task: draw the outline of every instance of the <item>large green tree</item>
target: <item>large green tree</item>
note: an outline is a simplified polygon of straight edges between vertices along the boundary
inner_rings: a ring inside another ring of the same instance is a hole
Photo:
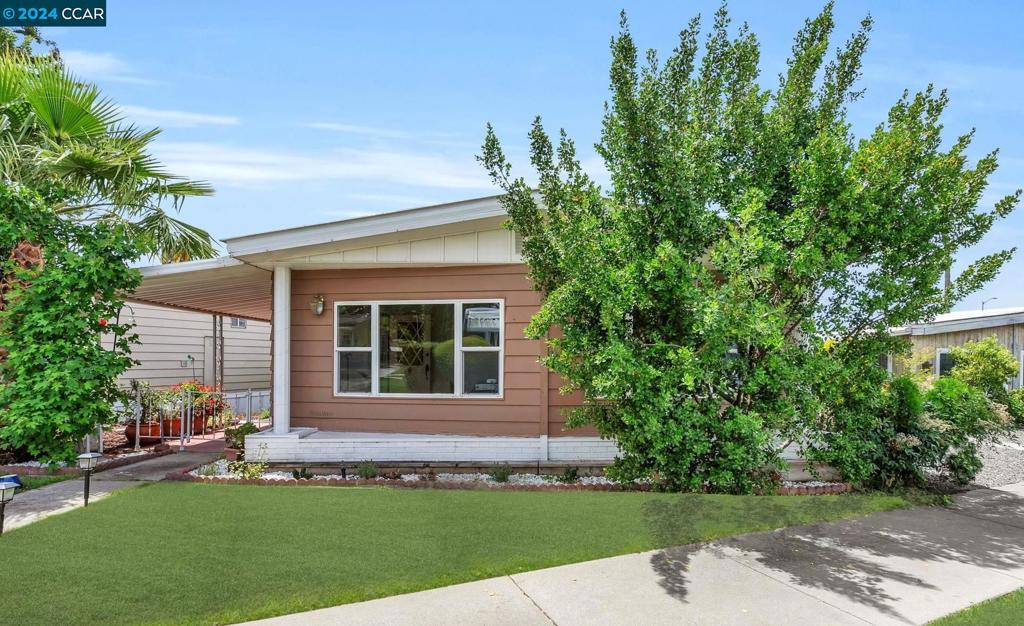
[[[480,158],[499,187],[535,284],[546,300],[526,332],[548,339],[549,353],[542,362],[583,393],[585,404],[570,415],[570,425],[594,424],[623,451],[614,469],[624,477],[653,475],[673,489],[745,492],[768,479],[786,445],[796,441],[810,457],[839,464],[849,477],[867,476],[862,433],[878,424],[878,393],[885,373],[875,365],[880,354],[898,349],[886,329],[939,314],[995,276],[1013,251],[997,252],[970,264],[944,293],[939,278],[960,250],[976,243],[1017,204],[1020,191],[983,210],[978,205],[997,160],[994,151],[971,165],[966,156],[970,132],[943,145],[940,118],[948,100],[944,92],[905,94],[867,137],[855,138],[846,111],[861,93],[856,88],[871,25],[870,18],[830,56],[834,9],[830,3],[797,33],[788,65],[773,89],[761,86],[758,41],[744,24],[733,35],[726,8],[719,9],[701,54],[699,17],[681,31],[678,47],[662,62],[649,50],[643,63],[623,15],[620,34],[612,40],[611,92],[597,149],[611,177],[610,188],[602,190],[582,169],[573,143],[563,131],[555,146],[537,118],[530,134],[532,163],[539,177],[535,186],[514,175],[490,125]]]

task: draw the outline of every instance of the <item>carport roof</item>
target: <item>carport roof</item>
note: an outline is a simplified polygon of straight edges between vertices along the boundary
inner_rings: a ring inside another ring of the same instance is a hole
[[[220,257],[215,259],[177,263],[141,268],[143,283],[127,300],[162,306],[264,321],[270,321],[272,306],[272,272],[230,257]]]

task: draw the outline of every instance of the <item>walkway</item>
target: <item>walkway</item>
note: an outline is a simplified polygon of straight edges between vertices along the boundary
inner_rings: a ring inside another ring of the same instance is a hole
[[[982,489],[957,496],[951,508],[923,508],[882,513],[858,519],[750,534],[710,543],[603,559],[265,620],[256,623],[266,626],[346,624],[430,625],[455,624],[521,625],[714,624],[920,624],[1024,586],[1024,482],[997,489]]]
[[[170,471],[214,460],[222,455],[223,443],[219,442],[221,451],[188,451],[163,456],[93,474],[90,484],[90,504],[117,491],[160,480]],[[84,479],[78,477],[20,493],[7,505],[4,529],[9,530],[61,513],[83,506],[84,502]]]

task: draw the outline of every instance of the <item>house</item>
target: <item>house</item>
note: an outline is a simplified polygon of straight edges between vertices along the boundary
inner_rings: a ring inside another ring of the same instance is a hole
[[[948,373],[954,364],[950,354],[950,348],[993,336],[1016,357],[1021,366],[1021,373],[1010,383],[1013,388],[1024,386],[1024,307],[1017,307],[953,312],[937,316],[930,322],[909,325],[890,330],[893,335],[905,337],[911,343],[913,355],[909,367],[924,367],[942,375]],[[890,371],[898,371],[907,365],[894,364],[890,358],[888,365]]]
[[[608,462],[616,456],[616,446],[590,429],[566,430],[562,409],[580,403],[580,396],[559,394],[560,380],[538,364],[545,343],[524,337],[524,328],[541,303],[541,295],[532,289],[516,235],[502,227],[507,215],[495,196],[226,239],[227,257],[143,268],[144,281],[131,300],[221,316],[272,322],[272,430],[248,437],[245,450],[273,462],[403,461],[509,463]]]
[[[209,313],[155,305],[136,300],[127,304],[120,313],[120,319],[134,324],[133,331],[139,336],[140,344],[133,347],[132,356],[139,362],[119,377],[119,383],[126,385],[132,379],[144,381],[155,387],[166,387],[187,380],[197,380],[205,384],[219,386],[226,391],[262,390],[270,387],[270,323],[263,321],[214,315]],[[104,335],[103,342],[108,349],[113,341],[112,337]]]

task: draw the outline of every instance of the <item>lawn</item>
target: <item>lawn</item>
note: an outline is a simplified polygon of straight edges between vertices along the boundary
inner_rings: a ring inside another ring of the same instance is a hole
[[[545,567],[794,524],[842,518],[905,506],[904,499],[888,496],[746,497],[634,493],[405,490],[378,488],[276,487],[160,483],[125,491],[92,505],[9,532],[0,539],[0,588],[5,590],[0,623],[25,624],[225,623],[282,614]]]
[[[934,626],[1001,626],[1009,624],[1019,624],[1024,617],[1024,589],[1016,591],[973,606],[931,623]]]

